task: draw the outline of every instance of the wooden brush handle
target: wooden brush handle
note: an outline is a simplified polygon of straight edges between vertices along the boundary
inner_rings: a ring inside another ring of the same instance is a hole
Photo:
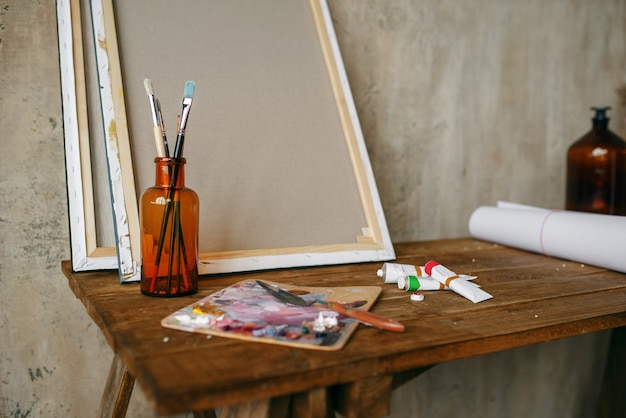
[[[386,330],[397,332],[403,332],[405,328],[404,325],[389,318],[366,311],[358,309],[354,309],[346,308],[339,303],[338,302],[326,302],[329,308],[341,314],[355,319],[366,324]]]

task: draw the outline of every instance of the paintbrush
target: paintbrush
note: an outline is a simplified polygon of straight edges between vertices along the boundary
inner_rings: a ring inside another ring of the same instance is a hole
[[[174,158],[181,158],[183,153],[184,139],[186,127],[195,91],[195,83],[192,81],[187,81],[185,85],[184,93],[180,123],[178,130],[174,153]]]
[[[158,157],[165,157],[166,155],[163,140],[163,132],[160,125],[159,121],[157,100],[155,97],[151,80],[145,77],[144,82],[144,86],[150,102],[151,111],[153,126],[153,133]]]
[[[164,147],[165,157],[170,157],[170,155],[168,143],[166,135],[166,133],[164,121],[161,109],[160,100],[156,98],[156,106],[158,123],[159,123],[162,135],[163,145]]]
[[[327,307],[332,310],[341,314],[355,319],[363,323],[382,329],[397,332],[403,332],[405,329],[404,325],[389,318],[370,312],[353,308],[346,304],[330,301],[318,299],[308,301],[301,297],[277,286],[273,286],[259,280],[255,282],[268,292],[282,302],[298,306],[309,306],[314,303],[317,303]]]

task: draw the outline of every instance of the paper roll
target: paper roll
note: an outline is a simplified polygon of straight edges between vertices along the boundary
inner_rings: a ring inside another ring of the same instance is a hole
[[[626,217],[560,210],[555,210],[512,204],[504,202],[497,207],[489,206],[480,207],[474,211],[469,220],[469,232],[475,238],[543,254],[566,259],[622,272],[626,272]]]

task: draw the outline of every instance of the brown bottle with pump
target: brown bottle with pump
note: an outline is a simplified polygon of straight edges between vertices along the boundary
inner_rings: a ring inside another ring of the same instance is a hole
[[[609,119],[606,113],[610,107],[591,107],[595,114],[592,120],[592,129],[580,139],[570,146],[567,155],[566,210],[589,212],[616,215],[626,215],[626,142],[608,129]]]

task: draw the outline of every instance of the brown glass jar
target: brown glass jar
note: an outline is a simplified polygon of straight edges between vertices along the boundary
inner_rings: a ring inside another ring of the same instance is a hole
[[[140,202],[141,247],[142,257],[141,292],[146,295],[166,297],[183,296],[198,292],[198,271],[197,267],[198,251],[199,200],[195,192],[185,186],[184,166],[186,159],[162,158],[155,158],[156,172],[154,186],[149,188],[141,195]]]
[[[569,148],[567,158],[566,210],[618,215],[626,215],[626,142],[608,129],[609,119],[606,114],[607,108],[594,108],[595,114],[592,120],[592,129]]]

